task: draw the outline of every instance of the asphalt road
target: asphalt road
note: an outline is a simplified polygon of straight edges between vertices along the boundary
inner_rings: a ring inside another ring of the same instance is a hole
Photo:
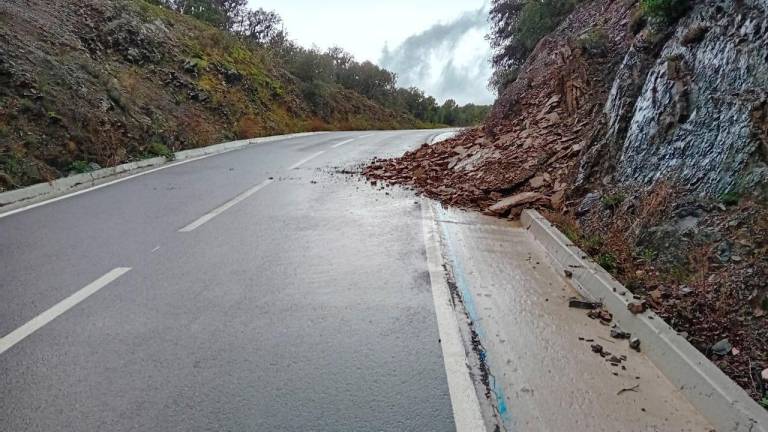
[[[0,336],[12,335],[19,340],[0,354],[0,430],[15,431],[452,431],[454,424],[425,259],[420,210],[412,196],[385,193],[338,171],[377,156],[397,155],[436,134],[430,130],[428,131],[332,133],[270,142],[165,169],[0,219]],[[56,317],[43,314],[62,301],[66,310]],[[69,296],[92,292],[78,302]]]

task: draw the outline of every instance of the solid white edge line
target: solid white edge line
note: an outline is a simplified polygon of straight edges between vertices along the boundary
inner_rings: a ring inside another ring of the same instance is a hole
[[[458,323],[456,319],[443,265],[439,234],[432,204],[424,198],[421,203],[424,240],[426,251],[427,263],[435,308],[450,396],[457,432],[480,432],[486,429],[477,394],[469,373],[466,354]]]
[[[274,182],[274,180],[268,179],[238,195],[234,198],[203,216],[186,226],[178,230],[178,232],[191,232],[211,220],[225,211],[241,202],[265,187]]]
[[[288,170],[293,170],[298,168],[302,165],[319,156],[326,152],[324,151],[320,151],[304,159],[289,167]]]
[[[132,269],[120,267],[114,269],[55,305],[26,323],[17,329],[0,339],[0,355],[22,340],[47,324],[124,274]]]
[[[332,148],[337,148],[341,146],[349,143],[355,140],[354,137],[353,139],[349,139],[338,143],[333,145]]]
[[[0,214],[0,219],[15,214],[49,204],[83,194],[129,180],[138,177],[166,169],[178,166],[213,156],[217,154],[210,154],[172,163],[123,177],[81,190],[70,193],[53,198],[23,207],[19,208]]]

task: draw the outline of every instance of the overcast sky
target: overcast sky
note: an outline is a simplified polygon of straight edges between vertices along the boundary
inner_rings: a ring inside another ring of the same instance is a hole
[[[440,101],[451,98],[460,103],[491,103],[493,98],[486,86],[490,71],[489,63],[490,49],[484,38],[487,28],[485,0],[382,0],[376,1],[356,0],[251,0],[251,6],[277,11],[282,17],[291,38],[308,47],[316,45],[323,49],[336,45],[343,47],[359,60],[369,60],[397,73],[399,86],[417,86]]]

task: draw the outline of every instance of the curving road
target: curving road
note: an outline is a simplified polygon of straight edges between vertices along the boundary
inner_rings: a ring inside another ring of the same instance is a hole
[[[73,197],[0,218],[0,337],[0,431],[449,431],[455,429],[426,264],[419,206],[411,196],[382,192],[339,172],[376,156],[397,155],[435,135],[434,131],[331,133],[265,143],[164,169]]]

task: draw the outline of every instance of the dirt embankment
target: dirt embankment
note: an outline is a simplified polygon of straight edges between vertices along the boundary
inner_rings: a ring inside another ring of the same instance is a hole
[[[139,0],[5,0],[0,3],[0,191],[120,163],[234,139],[305,130],[395,128],[416,126],[416,120],[388,110],[352,91],[333,87],[324,95],[322,112],[300,91],[300,84],[268,53],[201,22]]]
[[[371,179],[407,185],[448,204],[515,219],[525,207],[539,207],[569,236],[650,305],[757,400],[768,404],[768,284],[768,139],[766,117],[768,98],[768,3],[762,0],[735,2],[697,2],[676,25],[638,25],[637,2],[596,0],[582,3],[554,32],[541,41],[522,68],[518,79],[501,95],[484,127],[467,130],[455,139],[419,148],[397,159],[373,161],[364,173]]]

